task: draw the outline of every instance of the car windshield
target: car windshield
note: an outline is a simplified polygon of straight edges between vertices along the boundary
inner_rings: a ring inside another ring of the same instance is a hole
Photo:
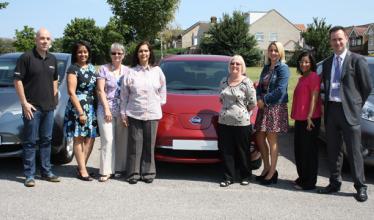
[[[13,76],[17,60],[17,58],[13,58],[9,59],[0,59],[0,87],[12,87],[13,85]],[[61,82],[65,74],[66,66],[66,61],[64,60],[58,60],[58,67],[57,67],[59,78],[59,82]]]
[[[14,59],[0,59],[0,86],[3,87],[13,86],[13,75],[16,63],[16,60]]]
[[[228,63],[223,61],[163,61],[160,65],[165,75],[167,84],[167,90],[189,90],[193,91],[200,90],[209,90],[218,91],[220,81],[228,75]]]

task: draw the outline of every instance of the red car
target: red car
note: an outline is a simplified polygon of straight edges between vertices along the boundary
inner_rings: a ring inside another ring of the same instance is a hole
[[[167,86],[167,103],[162,107],[163,113],[163,117],[159,123],[156,144],[156,153],[155,157],[159,161],[182,163],[216,163],[220,161],[217,143],[217,135],[216,131],[219,113],[221,106],[219,99],[219,84],[222,79],[228,75],[228,68],[229,56],[209,55],[174,55],[161,60],[160,66],[166,76]],[[254,150],[254,145],[250,148],[255,152],[251,155],[256,164],[261,163],[259,158],[260,156],[258,152]],[[254,124],[257,111],[256,109],[251,116],[251,122]]]

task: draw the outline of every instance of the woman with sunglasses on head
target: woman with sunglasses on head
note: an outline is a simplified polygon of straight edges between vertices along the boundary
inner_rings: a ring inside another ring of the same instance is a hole
[[[239,55],[234,55],[229,62],[229,75],[220,84],[220,101],[222,105],[218,121],[218,146],[222,157],[224,178],[220,185],[222,187],[226,187],[232,184],[235,181],[237,170],[240,174],[240,185],[248,185],[252,174],[251,171],[249,153],[251,129],[250,120],[251,111],[256,105],[256,92],[252,82],[246,75],[246,66],[243,58]]]
[[[277,183],[278,175],[276,168],[278,157],[278,133],[286,133],[288,129],[288,112],[287,108],[288,96],[287,91],[289,75],[290,75],[288,67],[285,63],[285,52],[283,46],[280,42],[273,42],[268,46],[267,57],[268,57],[267,62],[261,73],[258,87],[256,88],[257,94],[257,100],[258,112],[255,125],[256,133],[256,141],[259,147],[263,161],[264,168],[260,176],[255,177],[261,184],[266,185]]]
[[[294,91],[291,115],[291,118],[295,120],[294,145],[295,159],[298,176],[294,186],[296,189],[309,190],[315,189],[315,185],[317,181],[318,167],[318,148],[317,141],[321,120],[321,99],[319,95],[321,80],[315,71],[316,71],[316,63],[314,58],[310,52],[302,52],[297,59],[297,72],[302,75],[299,79]]]
[[[84,41],[79,41],[73,45],[72,56],[72,64],[67,71],[67,86],[69,98],[65,113],[64,123],[65,135],[69,138],[73,138],[73,146],[74,154],[78,164],[77,173],[78,178],[84,181],[92,181],[93,179],[88,172],[86,166],[89,157],[91,153],[96,136],[98,136],[97,128],[96,109],[95,110],[96,97],[95,93],[96,89],[96,71],[94,66],[90,63],[91,53],[91,49],[88,43]]]
[[[122,174],[125,170],[126,165],[127,143],[127,129],[123,124],[120,115],[120,85],[124,78],[128,74],[129,68],[123,65],[122,62],[125,56],[125,49],[123,45],[118,43],[113,43],[110,48],[111,63],[101,66],[98,72],[97,85],[97,92],[99,100],[97,112],[97,115],[99,126],[101,145],[100,154],[100,175],[99,182],[106,182],[111,176],[117,172]]]
[[[161,106],[166,103],[166,80],[161,68],[155,65],[155,57],[152,48],[148,41],[143,41],[136,46],[133,58],[132,68],[123,82],[121,90],[121,115],[123,123],[128,129],[128,150],[126,172],[127,170],[127,179],[130,184],[136,184],[140,179],[146,183],[152,183],[156,175],[154,152],[158,122],[162,117],[162,113]]]

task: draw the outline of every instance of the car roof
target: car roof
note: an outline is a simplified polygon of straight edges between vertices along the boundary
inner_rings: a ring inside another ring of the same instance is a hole
[[[7,53],[0,55],[0,58],[8,59],[17,58],[23,54],[23,52],[15,52],[11,53]],[[68,59],[72,56],[68,53],[56,53],[52,52],[52,54],[56,56],[56,58],[61,59]]]
[[[164,58],[162,61],[212,61],[227,62],[229,61],[231,57],[230,56],[218,55],[204,55],[198,54],[200,55],[194,54],[191,54],[187,55],[172,55]]]

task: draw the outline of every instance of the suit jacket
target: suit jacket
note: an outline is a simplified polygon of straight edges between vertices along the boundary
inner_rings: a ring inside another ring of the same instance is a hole
[[[350,125],[356,125],[360,124],[360,122],[362,107],[366,101],[372,89],[372,83],[368,65],[366,59],[362,56],[358,54],[348,51],[345,58],[343,63],[342,68],[340,83],[340,95],[343,109],[345,117],[347,121]],[[334,56],[334,54],[323,62],[322,78],[325,90],[325,118],[325,124],[327,121],[328,105],[330,90],[331,72]]]

